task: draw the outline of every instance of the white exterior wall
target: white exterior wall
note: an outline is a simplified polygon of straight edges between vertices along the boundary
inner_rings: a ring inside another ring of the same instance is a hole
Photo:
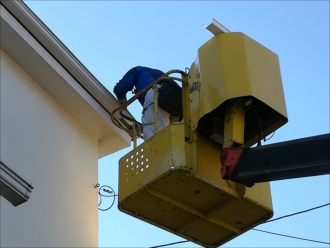
[[[94,187],[97,181],[98,142],[71,116],[6,54],[1,50],[1,116],[0,120],[1,134],[1,161],[8,166],[33,185],[34,189],[29,200],[25,203],[15,207],[2,197],[0,197],[1,219],[0,247],[97,247],[98,241],[98,198],[97,191]]]

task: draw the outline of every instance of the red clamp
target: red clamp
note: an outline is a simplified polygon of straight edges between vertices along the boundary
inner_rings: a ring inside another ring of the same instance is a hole
[[[220,157],[221,163],[221,174],[222,178],[226,180],[230,180],[232,176],[232,174],[242,155],[244,150],[244,148],[243,147],[239,147],[237,148],[224,148],[221,153]]]

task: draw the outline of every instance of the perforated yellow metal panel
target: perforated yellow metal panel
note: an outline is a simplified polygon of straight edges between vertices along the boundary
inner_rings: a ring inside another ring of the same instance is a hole
[[[220,155],[221,149],[220,145],[211,140],[197,134],[197,140],[190,142],[185,141],[183,124],[169,125],[151,138],[120,159],[119,166],[119,209],[128,214],[157,226],[203,246],[214,247],[222,244],[272,217],[272,205],[269,184],[265,183],[257,185],[252,188],[245,188],[232,182],[222,180],[220,173]],[[191,158],[188,147],[195,145],[197,158],[194,162],[198,171],[189,177],[189,170],[186,166],[187,160]]]

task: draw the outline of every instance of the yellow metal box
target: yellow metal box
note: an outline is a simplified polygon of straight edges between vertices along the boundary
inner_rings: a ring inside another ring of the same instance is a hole
[[[203,246],[216,247],[228,241],[272,217],[272,207],[269,183],[256,184],[253,188],[248,188],[230,181],[226,181],[221,178],[220,171],[221,166],[220,161],[221,145],[209,139],[197,134],[197,141],[187,142],[184,135],[184,126],[181,122],[166,127],[119,160],[119,209],[124,212]],[[191,173],[191,168],[196,168],[195,173]]]
[[[283,125],[288,121],[284,94],[283,90],[278,56],[274,53],[249,37],[242,33],[226,33],[216,35],[199,48],[196,60],[192,65],[190,69],[189,88],[191,123],[192,130],[197,128],[208,136],[222,143],[224,115],[226,106],[234,104],[237,100],[241,100],[247,103],[252,100],[252,103],[256,108],[259,114],[260,124],[253,111],[247,110],[245,118],[245,147],[248,147],[257,142],[260,133],[259,124],[262,126],[261,136],[264,137],[271,133]]]

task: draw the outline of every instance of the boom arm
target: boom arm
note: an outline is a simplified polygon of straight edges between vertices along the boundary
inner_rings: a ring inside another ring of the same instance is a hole
[[[250,148],[226,148],[222,151],[221,156],[222,167],[221,174],[224,179],[231,180],[245,185],[249,187],[256,183],[313,176],[330,174],[330,134],[326,134],[316,136],[261,146]]]

